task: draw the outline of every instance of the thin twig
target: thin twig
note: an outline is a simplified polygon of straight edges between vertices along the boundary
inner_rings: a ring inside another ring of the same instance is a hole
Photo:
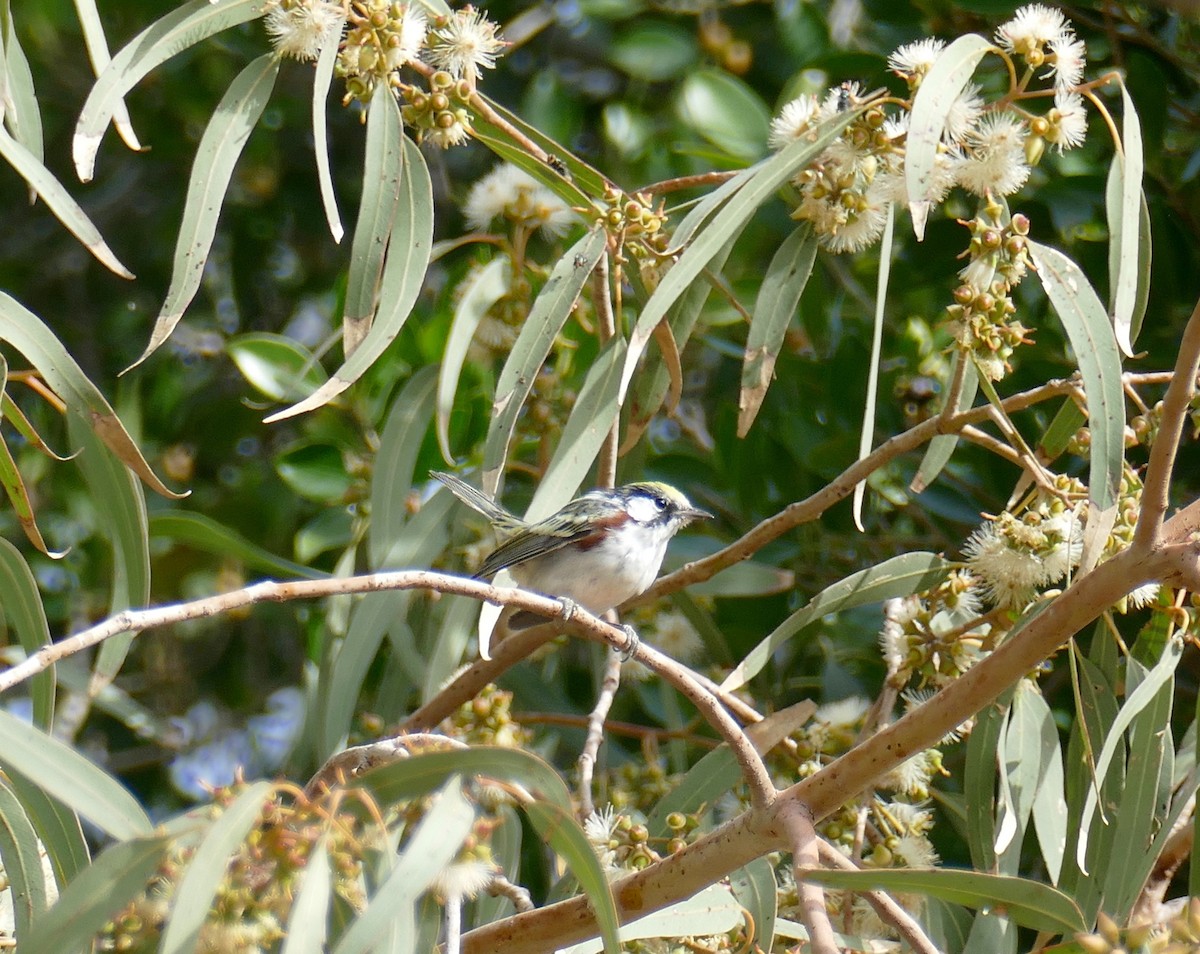
[[[594,812],[592,786],[595,766],[599,749],[604,737],[604,723],[620,685],[621,659],[618,653],[610,648],[606,655],[605,671],[597,699],[588,717],[586,739],[578,760],[579,772],[579,814],[585,819]]]
[[[597,319],[597,337],[601,348],[616,335],[616,323],[611,292],[608,254],[603,254],[592,272],[592,300]],[[611,487],[615,486],[619,441],[620,422],[619,417],[613,423],[600,448],[597,465],[597,487]]]
[[[823,889],[816,883],[803,878],[803,869],[819,868],[818,840],[812,815],[802,803],[794,800],[781,807],[777,817],[784,829],[784,836],[792,853],[796,884],[802,919],[809,933],[809,949],[815,954],[839,954],[836,939],[827,911]]]
[[[1141,497],[1141,510],[1135,529],[1132,546],[1144,551],[1150,547],[1160,532],[1169,502],[1169,485],[1178,446],[1187,416],[1188,408],[1196,390],[1196,378],[1200,363],[1200,300],[1189,317],[1181,339],[1173,378],[1164,397],[1160,426],[1151,449]]]

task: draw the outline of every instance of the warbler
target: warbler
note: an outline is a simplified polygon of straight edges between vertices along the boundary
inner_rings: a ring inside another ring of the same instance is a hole
[[[489,519],[505,540],[486,557],[473,576],[486,579],[507,568],[520,587],[576,603],[598,616],[646,590],[658,575],[670,539],[691,520],[712,518],[712,514],[693,506],[679,490],[660,482],[638,482],[611,489],[597,489],[576,498],[547,519],[529,524],[511,513],[481,491],[451,474],[431,472],[432,476],[447,486],[459,499]],[[522,629],[545,621],[544,617],[518,610],[507,618],[508,629]]]

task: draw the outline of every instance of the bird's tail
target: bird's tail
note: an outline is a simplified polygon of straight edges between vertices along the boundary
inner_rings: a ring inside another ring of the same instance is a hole
[[[431,470],[430,475],[445,485],[458,499],[486,517],[499,530],[505,533],[511,533],[526,527],[525,522],[501,506],[477,488],[451,474]]]

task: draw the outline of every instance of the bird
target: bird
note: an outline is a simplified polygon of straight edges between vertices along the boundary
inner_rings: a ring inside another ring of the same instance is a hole
[[[682,528],[696,519],[712,519],[712,514],[693,506],[682,492],[662,482],[637,482],[614,488],[593,490],[575,499],[544,520],[528,523],[510,512],[480,490],[452,474],[434,471],[430,474],[466,504],[486,517],[504,540],[485,558],[473,576],[485,580],[507,568],[520,587],[581,606],[598,616],[647,590],[659,573],[669,541]],[[517,609],[505,621],[508,630],[523,629],[546,621],[544,617]],[[505,635],[498,627],[494,641]]]

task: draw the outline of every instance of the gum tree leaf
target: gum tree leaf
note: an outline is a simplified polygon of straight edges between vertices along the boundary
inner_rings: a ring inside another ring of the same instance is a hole
[[[103,28],[102,20],[94,0],[74,0],[75,9],[81,25],[84,41],[94,74],[98,78],[111,62],[111,56]],[[121,100],[115,105],[112,121],[118,133],[129,149],[141,152],[142,147],[132,126],[125,103]]]
[[[332,869],[326,837],[320,837],[313,847],[299,876],[300,884],[288,918],[281,954],[323,954],[328,934],[328,923],[330,907],[333,897]]]
[[[27,358],[42,376],[48,386],[73,410],[90,423],[92,429],[116,456],[138,475],[145,484],[163,496],[179,499],[187,495],[171,492],[155,475],[107,401],[45,324],[35,315],[6,294],[0,291],[0,339],[7,341]]]
[[[326,379],[325,372],[312,353],[292,339],[274,333],[254,332],[235,336],[227,341],[225,349],[248,382],[265,396],[274,401],[293,400],[321,385]]]
[[[4,123],[12,134],[40,163],[44,163],[43,128],[32,75],[28,61],[14,28],[10,3],[3,3],[0,14],[0,70],[4,71],[0,79],[0,94]]]
[[[234,169],[245,145],[263,113],[273,90],[281,62],[273,52],[260,57],[247,66],[232,82],[213,113],[199,144],[192,170],[174,255],[171,282],[147,347],[130,368],[141,363],[169,337],[197,292],[215,235],[218,220]]]
[[[4,779],[0,777],[0,860],[4,867],[7,893],[10,899],[15,928],[13,937],[24,939],[32,925],[46,909],[48,902],[46,884],[37,835],[16,794]]]
[[[906,141],[905,182],[915,234],[922,241],[930,208],[937,151],[949,112],[969,81],[981,59],[993,47],[989,41],[975,34],[967,34],[956,39],[941,52],[922,81],[913,102]]]
[[[774,374],[774,369],[788,328],[795,315],[800,298],[812,272],[817,250],[817,241],[809,223],[804,223],[791,233],[774,255],[761,284],[749,328],[742,372],[737,435],[742,438],[747,434],[764,400]]]
[[[51,643],[51,639],[40,593],[32,573],[19,551],[8,541],[0,538],[0,603],[3,607],[4,622],[16,633],[18,641],[29,657]],[[51,667],[35,675],[30,682],[35,724],[46,730],[52,729],[56,681],[55,668]]]
[[[326,579],[328,574],[273,554],[205,514],[179,510],[155,512],[150,518],[148,530],[150,537],[165,538],[222,557],[235,559],[246,566],[269,574],[300,579]]]
[[[1124,397],[1120,359],[1112,325],[1101,302],[1079,266],[1055,249],[1030,241],[1029,250],[1040,280],[1066,331],[1081,370],[1088,407],[1088,421],[1091,435],[1089,483],[1089,498],[1101,512],[1115,504],[1121,478],[1124,455]]]
[[[312,121],[319,188],[329,228],[335,242],[340,243],[344,234],[332,181],[329,159],[326,113],[326,104],[339,49],[339,42],[333,41],[325,44],[319,55],[314,76],[312,111]],[[344,27],[344,18],[340,18],[336,28],[331,30],[331,36],[340,37]]]
[[[45,542],[37,525],[31,501],[23,479],[6,443],[0,439],[0,486],[2,486],[25,536],[36,549],[53,559],[60,559],[65,553],[51,551]]]
[[[518,416],[557,337],[571,313],[589,276],[605,252],[607,237],[603,229],[593,228],[561,257],[534,302],[499,376],[483,456],[482,489],[492,497],[498,493],[509,446]]]
[[[352,385],[374,362],[397,336],[408,318],[422,287],[432,245],[433,221],[432,185],[424,159],[417,145],[402,135],[404,153],[400,199],[379,291],[380,305],[371,329],[355,351],[324,385],[306,399],[266,418],[264,423],[273,423],[320,407]]]
[[[1106,210],[1110,230],[1109,261],[1111,290],[1110,314],[1117,342],[1123,354],[1133,356],[1133,343],[1145,312],[1149,275],[1149,245],[1143,250],[1143,244],[1150,241],[1149,228],[1143,229],[1143,219],[1148,220],[1142,188],[1144,166],[1143,145],[1139,117],[1126,87],[1122,81],[1123,122],[1121,150],[1114,154],[1106,190]]]
[[[459,380],[472,341],[480,323],[494,305],[508,293],[512,274],[512,265],[506,255],[495,258],[466,278],[459,287],[459,295],[448,334],[443,348],[437,388],[435,427],[440,451],[447,464],[454,466],[454,456],[450,447],[449,424]]]
[[[225,0],[217,4],[206,0],[191,0],[167,14],[140,33],[114,57],[92,87],[77,123],[73,143],[73,155],[78,176],[83,183],[91,180],[97,152],[106,127],[123,105],[123,97],[154,68],[192,46],[226,29],[259,17],[261,13],[261,0]]]
[[[400,116],[387,83],[376,86],[367,113],[367,129],[361,198],[352,241],[343,316],[343,351],[348,358],[369,332],[377,307],[377,294],[399,202],[403,175],[404,139]]]
[[[873,567],[857,572],[824,589],[807,604],[792,614],[754,648],[720,685],[723,691],[734,691],[744,685],[766,665],[774,650],[814,621],[827,614],[896,597],[903,597],[927,589],[943,580],[953,565],[934,553],[918,551],[893,558]]]
[[[921,493],[930,486],[945,467],[958,443],[959,439],[958,434],[946,434],[933,437],[910,485],[910,490],[914,493]],[[978,374],[974,361],[968,360],[961,349],[956,349],[953,359],[951,379],[954,375],[953,367],[967,359],[964,373],[962,387],[952,413],[957,413],[972,407],[978,388]]]

